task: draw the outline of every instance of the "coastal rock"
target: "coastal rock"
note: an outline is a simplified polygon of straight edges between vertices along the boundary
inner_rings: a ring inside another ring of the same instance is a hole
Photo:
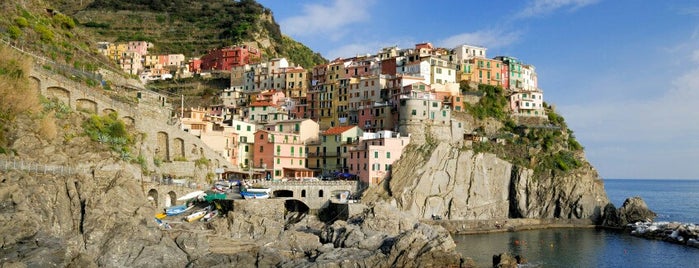
[[[401,157],[394,165],[393,174],[384,187],[372,187],[365,194],[363,200],[370,202],[386,199],[393,200],[400,210],[406,211],[420,219],[441,218],[447,220],[484,220],[514,218],[545,218],[588,219],[598,223],[602,218],[603,208],[609,202],[605,192],[603,183],[594,169],[586,162],[579,168],[561,176],[534,177],[534,170],[516,166],[489,153],[475,153],[471,150],[465,150],[446,142],[437,142],[435,148],[430,152],[421,145],[409,145]]]
[[[608,204],[605,208],[604,219],[602,223],[603,226],[615,228],[622,228],[627,226],[628,224],[638,222],[651,222],[657,215],[648,208],[644,200],[640,197],[632,197],[626,199],[622,206],[618,209],[615,208],[613,204]]]
[[[640,197],[636,196],[636,197],[627,198],[623,204],[621,208],[619,208],[618,213],[619,218],[622,225],[638,221],[650,221],[654,220],[657,214],[650,210],[644,200]]]
[[[492,263],[494,268],[515,268],[519,267],[520,263],[521,264],[527,263],[525,259],[518,255],[517,256],[513,256],[509,253],[505,252],[507,253],[502,253],[498,255],[493,255],[493,261]]]

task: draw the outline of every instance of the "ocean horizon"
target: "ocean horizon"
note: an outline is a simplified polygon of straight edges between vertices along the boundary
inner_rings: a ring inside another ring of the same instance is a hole
[[[469,235],[455,235],[454,239],[457,245],[457,249],[463,256],[473,258],[478,267],[492,267],[492,255],[507,252],[525,257],[530,263],[529,267],[699,267],[699,249],[667,242],[641,238],[617,231],[599,229],[561,228],[501,233]],[[658,214],[655,221],[673,221],[687,223],[699,223],[699,180],[676,179],[604,179],[605,189],[610,201],[619,208],[628,197],[640,196],[646,203],[650,209]]]

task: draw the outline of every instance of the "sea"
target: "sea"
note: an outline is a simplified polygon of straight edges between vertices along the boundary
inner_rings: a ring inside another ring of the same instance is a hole
[[[489,234],[463,235],[454,236],[458,251],[464,256],[473,258],[478,267],[492,267],[492,255],[507,252],[524,257],[528,262],[524,267],[699,267],[699,249],[665,242],[635,237],[625,233],[611,230],[562,228]],[[656,221],[673,221],[699,224],[699,180],[671,180],[605,179],[605,189],[610,200],[618,209],[627,197],[640,196],[657,215]]]

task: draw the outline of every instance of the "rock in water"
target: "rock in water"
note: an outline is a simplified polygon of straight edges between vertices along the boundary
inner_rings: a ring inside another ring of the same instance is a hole
[[[640,221],[653,221],[657,215],[657,214],[650,210],[645,202],[642,198],[637,196],[626,199],[623,205],[619,210],[619,214],[620,220],[625,221],[629,223]]]
[[[518,255],[517,256],[513,256],[509,253],[505,252],[498,255],[493,255],[493,267],[500,268],[515,268],[519,267],[519,264],[527,263],[525,259]]]
[[[657,214],[650,210],[645,202],[642,198],[637,196],[635,197],[627,198],[620,209],[615,209],[613,205],[609,204],[605,209],[605,217],[603,221],[603,226],[609,227],[622,228],[626,226],[627,224],[642,221],[653,221],[657,215]]]

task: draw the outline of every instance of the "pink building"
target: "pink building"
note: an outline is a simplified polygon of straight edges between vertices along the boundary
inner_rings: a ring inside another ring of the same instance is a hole
[[[362,137],[354,148],[349,149],[349,172],[358,176],[361,181],[370,185],[375,185],[380,183],[386,178],[390,176],[393,164],[401,155],[404,149],[410,141],[410,137],[401,137],[400,134],[390,131],[382,131],[375,133],[364,132]]]
[[[208,54],[201,57],[201,70],[230,70],[234,66],[241,66],[259,61],[261,54],[258,49],[243,45],[243,46],[230,47],[211,50]]]
[[[148,54],[148,48],[154,47],[153,46],[153,44],[145,41],[129,41],[127,45],[127,51],[135,52],[141,56]]]
[[[301,179],[307,177],[313,177],[313,171],[306,168],[306,146],[304,142],[298,134],[263,130],[259,130],[255,132],[255,143],[253,149],[253,165],[255,169],[264,169],[266,173],[270,177],[275,180]]]

